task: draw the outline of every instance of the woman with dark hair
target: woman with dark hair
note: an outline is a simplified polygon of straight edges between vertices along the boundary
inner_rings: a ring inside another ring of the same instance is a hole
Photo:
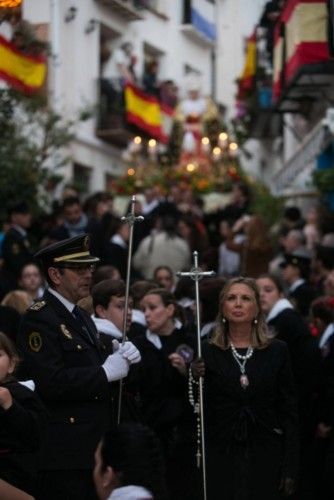
[[[311,335],[307,325],[299,313],[295,310],[290,302],[284,297],[283,288],[281,283],[277,276],[269,274],[263,274],[256,280],[260,291],[260,301],[262,310],[266,317],[270,335],[286,342],[290,353],[292,367],[296,382],[299,397],[300,415],[305,419],[309,414],[309,412],[318,379],[320,364],[320,359],[315,340]]]
[[[193,500],[197,498],[196,485],[194,480],[196,473],[194,443],[195,434],[193,413],[187,397],[187,371],[194,352],[194,345],[193,338],[186,333],[179,320],[178,312],[179,308],[173,295],[165,289],[157,288],[147,292],[141,300],[141,306],[144,313],[147,326],[145,336],[133,338],[133,341],[141,352],[142,360],[138,365],[138,389],[145,423],[155,431],[161,441],[166,460],[169,493],[172,500]]]
[[[205,227],[200,218],[188,213],[181,216],[178,222],[177,227],[179,235],[187,241],[192,252],[196,250],[201,256],[208,248],[209,244],[207,232]]]
[[[259,292],[254,279],[239,277],[228,281],[222,290],[219,299],[219,311],[213,336],[203,347],[202,354],[204,360],[196,360],[191,367],[194,377],[204,376],[204,399],[207,453],[207,476],[208,500],[214,500],[222,498],[238,500],[256,500],[260,499],[277,500],[283,495],[292,494],[297,473],[298,453],[298,422],[293,379],[287,347],[282,341],[268,339],[264,316],[261,311]]]
[[[301,452],[300,481],[300,498],[310,499],[309,492],[313,487],[311,483],[313,466],[313,442],[317,417],[315,413],[317,393],[319,385],[320,365],[320,357],[315,338],[311,335],[306,323],[300,314],[295,310],[290,302],[284,297],[282,284],[276,275],[264,274],[257,279],[257,284],[260,291],[260,301],[262,310],[266,317],[270,336],[284,341],[287,345],[290,355],[292,368],[297,390],[300,425]]]
[[[173,292],[175,288],[175,281],[174,274],[172,270],[169,266],[165,265],[160,265],[154,270],[153,279],[157,284],[160,287],[165,288],[169,291],[173,293]]]
[[[158,440],[152,430],[140,424],[122,424],[105,434],[98,446],[95,455],[94,479],[97,493],[100,500],[111,500],[115,499],[132,500],[163,500],[167,499],[164,481],[164,467],[162,455]]]

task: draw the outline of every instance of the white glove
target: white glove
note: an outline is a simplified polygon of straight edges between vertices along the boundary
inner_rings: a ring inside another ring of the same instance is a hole
[[[141,360],[141,356],[139,351],[132,342],[128,341],[125,342],[121,344],[115,339],[112,343],[113,345],[113,352],[118,352],[131,364],[139,363]]]
[[[110,382],[121,379],[127,376],[129,369],[129,362],[118,351],[113,354],[108,356],[102,366],[106,374],[108,382]]]

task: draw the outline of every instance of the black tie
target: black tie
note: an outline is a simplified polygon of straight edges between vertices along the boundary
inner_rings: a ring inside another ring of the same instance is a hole
[[[95,341],[94,339],[95,335],[94,334],[91,330],[87,320],[86,319],[84,315],[80,309],[76,304],[72,312],[73,315],[77,320],[80,324],[86,334],[91,342],[95,345]]]

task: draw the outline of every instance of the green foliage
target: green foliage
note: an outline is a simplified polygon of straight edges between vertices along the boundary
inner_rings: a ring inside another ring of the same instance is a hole
[[[0,191],[0,198],[2,202],[2,211],[11,202],[24,199],[29,203],[34,211],[38,211],[44,186],[49,182],[59,181],[60,177],[57,169],[67,163],[68,159],[65,155],[63,149],[74,137],[72,129],[75,121],[64,123],[62,117],[51,110],[47,107],[44,99],[40,97],[27,97],[11,89],[1,89],[0,94],[0,170],[1,174]]]
[[[333,191],[334,191],[334,165],[333,167],[324,169],[315,170],[312,175],[313,175],[313,180],[314,184],[320,192],[321,193],[327,193]]]
[[[281,219],[283,211],[283,200],[279,198],[272,195],[268,187],[264,184],[258,181],[249,180],[249,184],[251,188],[252,192],[252,196],[251,209],[252,213],[262,216],[268,227],[275,225],[277,221]]]

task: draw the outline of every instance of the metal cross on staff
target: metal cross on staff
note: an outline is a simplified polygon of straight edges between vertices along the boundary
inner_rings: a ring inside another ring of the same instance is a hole
[[[140,215],[141,216],[135,216],[135,210],[136,196],[132,195],[131,202],[130,213],[120,219],[122,222],[128,224],[130,229],[129,234],[128,252],[127,261],[126,281],[125,296],[125,301],[123,322],[122,337],[122,343],[126,342],[127,334],[127,320],[129,297],[130,280],[131,270],[132,251],[133,243],[133,231],[135,223],[144,221],[144,217]],[[118,404],[117,421],[119,425],[121,416],[122,394],[122,390],[123,384],[121,379],[120,381]]]
[[[199,289],[199,282],[202,278],[215,276],[215,271],[203,271],[198,265],[198,251],[193,252],[194,265],[189,272],[178,272],[175,274],[179,277],[189,277],[195,281],[196,313],[197,341],[197,347],[198,357],[201,357],[201,336],[200,329],[201,331],[200,314]],[[206,487],[206,471],[205,448],[204,425],[203,398],[203,377],[199,377],[199,414],[201,438],[201,451],[198,447],[197,454],[198,467],[200,467],[200,462],[202,457],[203,486],[203,496],[204,500],[207,498]]]

